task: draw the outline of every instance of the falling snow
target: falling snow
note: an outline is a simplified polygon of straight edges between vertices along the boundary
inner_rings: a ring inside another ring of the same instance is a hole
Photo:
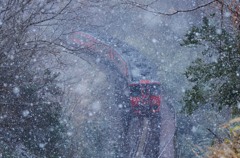
[[[43,148],[48,144],[44,143],[40,143],[39,146],[41,148]]]
[[[217,29],[216,32],[217,34],[221,35],[222,34],[222,30],[221,29]]]
[[[224,15],[226,17],[230,17],[231,15],[231,13],[229,12],[225,12]]]
[[[157,43],[158,42],[154,37],[152,40],[153,43]]]
[[[197,130],[197,127],[193,126],[191,130],[194,134]]]
[[[19,96],[20,92],[20,88],[18,87],[14,87],[13,89],[13,93],[17,96]]]
[[[207,40],[200,39],[205,36],[199,29],[191,35],[203,44],[199,47],[180,47],[192,26],[200,27],[202,18],[206,16],[205,7],[193,12],[187,12],[183,11],[198,7],[203,1],[173,1],[169,0],[146,2],[142,1],[120,5],[117,1],[79,0],[70,3],[60,0],[54,2],[46,0],[37,1],[12,3],[8,0],[0,5],[1,54],[0,101],[1,108],[0,121],[4,128],[0,129],[2,136],[0,157],[25,157],[29,158],[42,157],[157,157],[167,158],[203,156],[199,149],[209,149],[206,145],[211,143],[215,134],[222,136],[219,126],[229,121],[229,110],[224,108],[220,113],[217,109],[218,104],[214,99],[218,97],[207,97],[212,94],[219,95],[217,90],[229,84],[233,81],[237,83],[240,75],[237,63],[235,70],[231,71],[231,75],[224,74],[223,78],[209,79],[209,76],[201,76],[197,71],[191,74],[186,73],[187,68],[198,58],[207,58],[206,67],[208,62],[217,65],[213,70],[217,68],[222,48],[214,50],[211,41],[215,41],[218,36],[226,36],[224,28],[233,28],[226,26],[219,26],[221,18],[217,19],[218,14],[209,18],[210,26],[216,26],[212,34],[208,35]],[[198,100],[191,100],[193,115],[187,115],[183,114],[186,99],[194,99],[198,97],[203,99],[204,105]],[[237,49],[230,39],[226,45],[224,39],[215,46],[228,46],[228,51]],[[224,20],[235,20],[228,8],[224,7]],[[193,94],[200,95],[194,98],[192,94],[186,98],[185,94],[190,94],[191,87],[195,88]],[[237,89],[226,90],[235,96],[240,93]],[[228,63],[224,61],[220,66],[224,69],[235,62]],[[152,90],[147,82],[154,84],[159,83],[159,87]],[[178,10],[182,12],[169,16],[165,16],[161,13],[174,13]],[[234,107],[240,108],[240,100],[234,100]],[[207,49],[212,51],[205,57],[202,51]],[[216,71],[212,71],[210,77],[216,73]],[[160,105],[160,111],[154,109]],[[214,87],[213,82],[220,83]],[[222,56],[223,61],[228,56]],[[192,83],[188,80],[198,80]],[[205,85],[204,80],[210,81]],[[203,89],[199,88],[202,84],[204,84]],[[143,114],[145,109],[148,114]],[[204,72],[208,70],[200,69]]]
[[[28,116],[30,112],[28,111],[30,110],[24,110],[22,113],[23,116],[26,117]]]

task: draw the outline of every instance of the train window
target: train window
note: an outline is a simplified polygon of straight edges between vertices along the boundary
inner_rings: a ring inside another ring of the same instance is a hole
[[[142,84],[142,93],[146,95],[149,95],[150,93],[150,85],[146,84]]]
[[[160,95],[160,85],[156,84],[154,84],[150,86],[150,91],[151,95]]]
[[[131,85],[130,88],[130,96],[134,96],[135,97],[141,95],[141,92],[140,85]]]

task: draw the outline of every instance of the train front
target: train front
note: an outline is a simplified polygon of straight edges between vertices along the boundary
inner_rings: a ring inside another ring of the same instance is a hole
[[[139,80],[141,81],[137,83],[133,83],[129,84],[130,92],[130,101],[131,109],[134,115],[141,116],[151,116],[156,114],[157,115],[159,114],[161,101],[160,92],[160,83],[158,82],[152,82],[148,80]]]

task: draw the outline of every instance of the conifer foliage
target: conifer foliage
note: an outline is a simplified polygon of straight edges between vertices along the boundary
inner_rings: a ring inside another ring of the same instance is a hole
[[[62,108],[61,103],[58,98],[62,97],[62,90],[57,86],[56,79],[58,75],[43,67],[39,61],[45,59],[42,57],[55,51],[53,46],[47,44],[46,37],[41,29],[43,25],[46,31],[51,24],[50,21],[59,16],[64,9],[59,5],[56,7],[54,1],[9,0],[0,0],[0,88],[0,152],[3,157],[59,157],[64,155],[66,145],[63,141],[65,137],[66,127],[62,120]]]
[[[220,110],[224,107],[230,107],[232,110],[232,114],[239,114],[240,94],[240,46],[239,48],[240,39],[239,32],[235,30],[236,31],[230,31],[222,28],[218,28],[210,23],[208,18],[203,18],[203,23],[201,27],[193,27],[186,35],[183,41],[182,45],[187,46],[195,46],[203,50],[202,52],[202,56],[195,60],[187,69],[185,73],[188,80],[193,83],[193,87],[189,90],[186,91],[184,99],[185,103],[184,111],[191,113],[202,105],[209,105],[216,106]],[[214,16],[209,19],[214,21]]]

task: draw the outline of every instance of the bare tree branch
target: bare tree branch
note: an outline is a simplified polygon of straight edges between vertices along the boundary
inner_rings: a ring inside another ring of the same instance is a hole
[[[155,9],[150,8],[150,5],[152,5],[152,3],[148,4],[141,4],[136,2],[130,1],[122,3],[120,4],[125,5],[130,5],[134,7],[136,7],[149,12],[160,15],[171,16],[179,13],[183,13],[195,11],[202,8],[206,7],[216,2],[217,2],[217,0],[213,0],[205,4],[200,5],[194,8],[189,9],[177,10],[171,13],[167,13],[158,11],[153,10]]]

